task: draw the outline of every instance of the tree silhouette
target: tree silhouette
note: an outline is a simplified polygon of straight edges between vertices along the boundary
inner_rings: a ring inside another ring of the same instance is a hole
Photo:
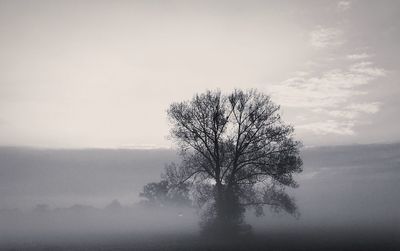
[[[280,107],[274,104],[268,96],[255,90],[235,90],[227,96],[219,91],[208,91],[204,93],[194,95],[193,100],[173,103],[168,110],[168,116],[172,125],[171,134],[181,150],[182,162],[178,165],[173,164],[166,168],[165,176],[170,183],[178,186],[182,184],[190,184],[192,193],[198,206],[204,208],[203,221],[203,230],[207,232],[232,233],[241,228],[246,208],[254,208],[257,216],[263,215],[263,209],[265,205],[269,205],[275,210],[284,210],[291,214],[297,214],[296,206],[293,200],[285,193],[284,188],[297,186],[292,174],[302,171],[301,167],[302,163],[299,153],[300,142],[293,140],[293,127],[282,122],[279,112]]]

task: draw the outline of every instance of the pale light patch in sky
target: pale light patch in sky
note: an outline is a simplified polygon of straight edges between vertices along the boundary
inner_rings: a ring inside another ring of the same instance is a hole
[[[310,130],[316,134],[319,135],[335,134],[340,135],[347,135],[351,136],[355,133],[353,129],[354,125],[354,121],[347,121],[341,122],[334,120],[328,120],[326,121],[310,123],[305,125],[301,125],[296,128],[301,129],[303,129]]]
[[[318,49],[323,49],[329,47],[333,47],[342,45],[345,42],[343,37],[343,33],[340,29],[327,27],[318,26],[317,28],[310,33],[310,41],[312,46]]]
[[[337,6],[340,11],[346,11],[350,9],[351,7],[351,2],[349,1],[341,1],[339,2],[338,2]]]
[[[366,59],[371,57],[372,55],[365,53],[362,53],[358,54],[350,54],[346,56],[348,58],[346,59],[355,60]]]
[[[360,61],[371,57],[371,55],[366,53],[360,53],[358,54],[348,54],[345,58],[358,62],[351,63],[346,66],[346,62],[339,62],[346,67],[340,67],[317,72],[311,70],[307,71],[298,71],[294,73],[292,77],[277,85],[272,86],[270,89],[277,101],[285,106],[298,108],[303,107],[314,113],[327,116],[326,121],[321,121],[304,123],[304,120],[299,120],[302,124],[296,126],[296,128],[311,131],[315,134],[322,135],[332,134],[343,135],[355,135],[354,127],[358,124],[358,118],[365,114],[373,114],[379,111],[380,102],[351,103],[354,98],[358,96],[368,96],[368,91],[362,86],[367,86],[372,83],[378,78],[383,77],[387,75],[387,71],[382,68],[374,66],[374,63],[370,61]],[[344,43],[343,32],[338,29],[320,27],[316,30],[312,31],[310,42],[312,46],[322,50],[330,51],[334,47],[341,47]],[[341,61],[340,58],[329,56],[324,60],[330,64]],[[319,64],[312,64],[309,68],[318,68]]]
[[[371,84],[376,79],[386,75],[386,71],[382,68],[374,67],[372,62],[361,62],[350,65],[347,69],[335,69],[325,72],[320,76],[304,75],[291,78],[272,88],[273,95],[281,104],[298,108],[303,107],[315,113],[323,115],[328,115],[333,117],[324,121],[307,123],[297,126],[295,128],[309,130],[320,135],[332,134],[345,135],[351,135],[355,134],[354,128],[357,124],[357,120],[363,113],[372,114],[379,111],[380,102],[360,103],[351,103],[356,96],[363,96],[368,95],[368,91],[361,91],[359,87]]]
[[[389,71],[376,65],[371,59],[374,54],[364,52],[348,53],[348,51],[361,51],[356,48],[368,48],[368,41],[365,40],[355,48],[351,48],[349,36],[346,32],[346,28],[339,17],[337,24],[319,25],[310,34],[310,45],[318,50],[310,64],[303,70],[295,71],[291,77],[278,84],[274,85],[269,89],[277,102],[300,111],[308,111],[308,120],[296,118],[298,124],[294,126],[300,130],[310,131],[318,135],[344,135],[353,136],[357,134],[356,127],[370,123],[371,115],[379,112],[383,102],[375,98],[367,99],[374,94],[371,90],[377,89],[376,85],[381,85]],[[338,10],[350,12],[351,1],[340,1],[337,5]]]
[[[374,67],[372,62],[366,61],[364,61],[353,65],[350,67],[350,71],[358,73],[367,75],[373,77],[385,76],[386,75],[386,71],[384,69],[376,67]]]
[[[378,112],[381,104],[380,102],[374,102],[370,103],[365,103],[351,104],[348,108],[348,109],[352,110],[356,112],[361,112],[373,114]]]
[[[380,68],[375,68],[370,64],[359,63],[350,66],[348,69],[335,69],[324,72],[319,76],[310,76],[306,77],[302,76],[297,76],[290,78],[279,84],[272,86],[271,90],[277,102],[287,106],[316,108],[331,107],[336,107],[348,101],[353,97],[357,95],[363,95],[368,94],[364,91],[360,91],[358,87],[369,84],[372,81],[379,77],[384,75],[384,70]]]
[[[324,111],[326,112],[330,115],[334,117],[344,118],[349,119],[353,119],[358,116],[358,112],[351,110],[328,110]],[[319,111],[323,111],[322,109]]]
[[[326,113],[334,117],[350,119],[354,119],[362,115],[362,113],[367,114],[372,114],[377,113],[380,109],[381,102],[372,102],[370,103],[365,103],[351,104],[347,106],[340,110],[318,109],[313,110],[316,112],[321,112]]]

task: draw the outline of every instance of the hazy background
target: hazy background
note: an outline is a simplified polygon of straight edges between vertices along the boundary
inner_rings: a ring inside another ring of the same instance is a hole
[[[159,180],[165,162],[176,160],[177,156],[173,150],[127,150],[89,149],[79,150],[15,148],[3,147],[0,151],[0,229],[3,243],[28,244],[42,241],[59,242],[94,238],[97,242],[101,240],[94,234],[106,234],[107,238],[120,238],[124,240],[140,240],[142,235],[155,241],[157,234],[178,233],[175,237],[198,233],[199,216],[195,210],[188,208],[147,208],[140,204],[138,194],[146,183]],[[268,231],[269,239],[275,233],[282,233],[277,236],[292,236],[294,240],[311,231],[314,236],[325,233],[322,239],[335,240],[330,231],[339,231],[342,235],[358,237],[373,233],[372,240],[384,239],[393,243],[398,239],[400,232],[400,200],[398,193],[400,186],[400,144],[373,144],[307,148],[302,151],[304,162],[304,172],[296,177],[301,187],[289,191],[296,199],[301,215],[299,219],[283,214],[276,214],[268,211],[265,217],[256,219],[250,211],[247,216],[248,223],[252,224],[258,234]],[[36,206],[44,203],[48,206]]]
[[[9,208],[30,209],[39,204],[47,204],[51,207],[67,207],[76,204],[85,204],[98,207],[104,207],[115,199],[124,205],[131,205],[141,199],[137,196],[144,185],[152,181],[159,181],[165,164],[179,159],[175,151],[162,149],[157,150],[97,149],[83,149],[79,150],[16,148],[3,147],[0,150],[0,202],[1,208]],[[301,208],[312,206],[326,206],[327,208],[318,212],[322,214],[335,213],[356,213],[349,210],[356,206],[363,211],[374,210],[393,205],[399,205],[400,199],[397,194],[400,184],[400,144],[377,144],[373,145],[356,145],[325,147],[303,148],[302,155],[304,162],[304,172],[296,176],[301,186],[294,191]]]

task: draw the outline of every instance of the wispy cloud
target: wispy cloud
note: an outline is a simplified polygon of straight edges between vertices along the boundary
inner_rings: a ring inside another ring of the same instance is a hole
[[[368,84],[378,77],[386,75],[383,69],[375,67],[369,62],[361,62],[363,63],[352,64],[349,68],[344,70],[340,69],[335,69],[324,72],[319,76],[309,76],[305,75],[295,76],[286,80],[278,85],[273,86],[271,90],[279,101],[281,103],[287,106],[300,107],[320,108],[329,107],[336,107],[347,101],[352,97],[365,94],[366,93],[357,89],[357,87]]]
[[[372,62],[366,61],[352,65],[350,68],[351,71],[354,72],[361,74],[364,74],[373,77],[385,76],[386,75],[386,71],[384,69],[376,67],[374,67]]]
[[[353,119],[358,116],[358,112],[351,110],[326,110],[326,112],[330,115],[334,117],[339,118]]]
[[[371,114],[376,113],[379,111],[381,103],[379,102],[373,102],[371,103],[363,103],[353,104],[349,105],[348,109],[349,109],[356,112],[370,113]]]
[[[372,114],[378,112],[380,107],[381,103],[375,102],[353,103],[355,97],[369,94],[366,90],[361,91],[359,87],[367,85],[378,78],[387,75],[384,69],[377,67],[371,62],[357,62],[343,69],[334,69],[323,72],[317,75],[311,73],[307,74],[303,72],[300,74],[296,73],[294,76],[271,88],[272,94],[277,101],[285,106],[307,109],[312,112],[332,118],[325,121],[306,123],[296,127],[308,130],[321,135],[327,134],[354,135],[353,127],[357,124],[357,118],[364,114]]]
[[[357,60],[366,59],[371,57],[371,55],[366,53],[362,53],[358,54],[350,54],[346,56],[347,59],[352,60]]]
[[[335,28],[331,28],[320,26],[317,27],[317,28],[310,33],[310,42],[312,46],[318,49],[322,49],[325,48],[338,46],[344,44],[343,32],[339,29]]]
[[[339,1],[337,5],[338,10],[341,11],[346,11],[350,9],[351,7],[351,2],[349,1]]]
[[[318,122],[297,126],[298,129],[305,129],[310,130],[316,134],[321,135],[333,134],[344,135],[352,135],[355,133],[353,129],[353,128],[355,124],[353,121],[348,121],[340,122],[336,120],[328,120],[326,121]]]
[[[354,119],[360,116],[362,113],[367,114],[372,114],[377,113],[380,109],[381,102],[371,102],[369,103],[361,103],[351,104],[346,106],[341,109],[336,110],[326,109],[319,109],[318,112],[322,112],[331,115],[332,117],[350,119]]]

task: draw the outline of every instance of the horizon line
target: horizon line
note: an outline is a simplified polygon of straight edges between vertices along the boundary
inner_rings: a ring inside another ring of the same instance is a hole
[[[154,150],[179,150],[179,148],[174,146],[168,146],[138,145],[118,146],[114,147],[110,146],[111,147],[98,147],[94,146],[80,147],[68,147],[63,146],[59,147],[50,146],[30,145],[4,145],[0,144],[0,148],[12,148],[44,150],[149,150],[147,151]],[[356,146],[379,145],[387,145],[400,144],[400,141],[379,141],[381,142],[360,143],[356,142],[347,144],[325,144],[303,145],[302,148],[307,149],[326,147],[352,146]]]

